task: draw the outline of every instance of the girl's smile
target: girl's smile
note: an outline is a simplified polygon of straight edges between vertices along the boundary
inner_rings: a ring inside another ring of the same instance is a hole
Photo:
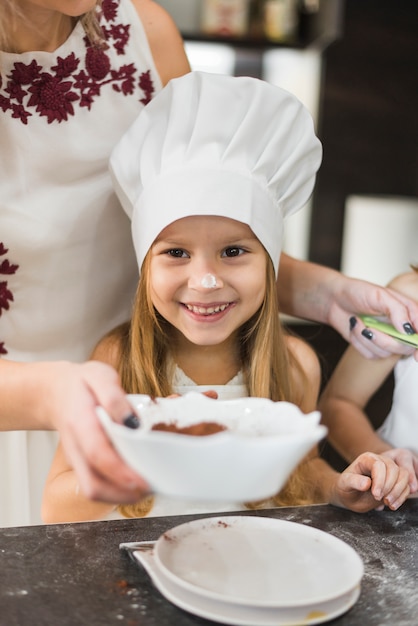
[[[184,303],[184,305],[188,311],[192,314],[198,317],[214,318],[221,315],[224,312],[230,307],[233,306],[233,303],[221,303],[217,304],[205,305],[197,303]]]

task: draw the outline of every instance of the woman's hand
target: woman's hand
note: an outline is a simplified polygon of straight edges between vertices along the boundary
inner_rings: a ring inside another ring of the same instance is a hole
[[[393,510],[397,510],[410,494],[408,470],[399,466],[391,459],[385,456],[367,452],[362,454],[343,472],[337,476],[330,502],[334,504],[360,513],[375,509],[381,510],[385,505]]]
[[[96,413],[95,407],[100,404],[114,420],[121,423],[132,416],[132,409],[120,385],[119,378],[115,370],[109,366],[99,362],[92,361],[82,364],[74,364],[65,362],[36,364],[32,366],[43,370],[35,375],[42,380],[41,388],[45,394],[45,381],[47,381],[46,397],[38,396],[40,409],[44,411],[49,427],[59,431],[64,451],[69,462],[75,470],[80,488],[87,498],[107,502],[134,503],[149,492],[149,487],[144,480],[122,461],[103,430]]]
[[[408,355],[416,353],[415,357],[418,361],[418,351],[404,343],[396,340],[377,330],[369,331],[357,315],[363,314],[383,316],[388,318],[395,328],[407,336],[418,328],[418,304],[398,292],[387,288],[380,287],[362,280],[352,279],[341,275],[341,284],[335,289],[334,297],[330,302],[328,317],[328,323],[332,326],[366,358],[383,358],[393,354]]]
[[[404,296],[397,291],[379,286],[365,281],[348,277],[333,269],[313,263],[299,260],[282,253],[280,261],[278,280],[278,295],[281,312],[330,325],[358,350],[365,358],[377,358],[386,357],[392,354],[408,355],[414,352],[413,348],[377,331],[373,331],[373,337],[369,333],[361,334],[367,329],[358,316],[362,314],[384,316],[401,332],[408,334],[418,330],[418,303]],[[418,349],[414,355],[418,361]]]

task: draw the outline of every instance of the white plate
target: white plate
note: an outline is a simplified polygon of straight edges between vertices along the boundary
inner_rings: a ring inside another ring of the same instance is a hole
[[[175,527],[160,537],[150,551],[150,543],[131,544],[130,548],[136,560],[142,564],[161,593],[174,604],[194,614],[222,623],[240,626],[279,626],[299,624],[318,624],[331,620],[347,611],[358,600],[363,569],[362,559],[348,544],[329,534],[308,526],[280,520],[250,516],[230,516],[198,520]]]

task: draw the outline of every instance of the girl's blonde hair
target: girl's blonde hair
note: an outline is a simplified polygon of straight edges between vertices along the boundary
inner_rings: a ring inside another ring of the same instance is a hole
[[[170,355],[173,349],[170,324],[159,315],[152,303],[149,286],[150,278],[150,252],[144,261],[133,308],[133,315],[130,323],[121,326],[109,335],[112,340],[116,340],[121,347],[118,370],[126,393],[144,393],[156,397],[169,395],[173,393]],[[292,381],[296,377],[291,375],[291,368],[295,368],[299,373],[298,378],[308,382],[302,368],[287,347],[278,309],[276,280],[272,262],[266,251],[268,260],[266,274],[266,292],[263,304],[255,315],[242,326],[239,336],[239,345],[241,366],[250,396],[265,397],[277,401],[297,402],[300,397],[300,388],[295,389]],[[312,503],[305,481],[297,470],[289,480],[284,489],[271,500],[272,506],[304,504]],[[119,511],[126,517],[138,517],[146,515],[152,507],[153,499],[151,496],[135,505],[120,506]],[[250,509],[265,506],[265,502],[246,504]]]
[[[17,6],[15,0],[1,0],[0,7],[0,50],[13,52],[13,33],[15,29],[15,24],[17,20],[26,20],[25,16]],[[99,45],[104,43],[103,34],[99,22],[99,12],[102,4],[102,0],[96,0],[96,6],[92,9],[79,17],[88,38],[91,44]]]

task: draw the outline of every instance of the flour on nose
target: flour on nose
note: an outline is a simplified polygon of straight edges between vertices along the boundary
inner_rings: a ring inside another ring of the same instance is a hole
[[[207,274],[202,278],[201,283],[202,287],[207,288],[215,288],[217,285],[217,281],[215,276],[211,274]]]

